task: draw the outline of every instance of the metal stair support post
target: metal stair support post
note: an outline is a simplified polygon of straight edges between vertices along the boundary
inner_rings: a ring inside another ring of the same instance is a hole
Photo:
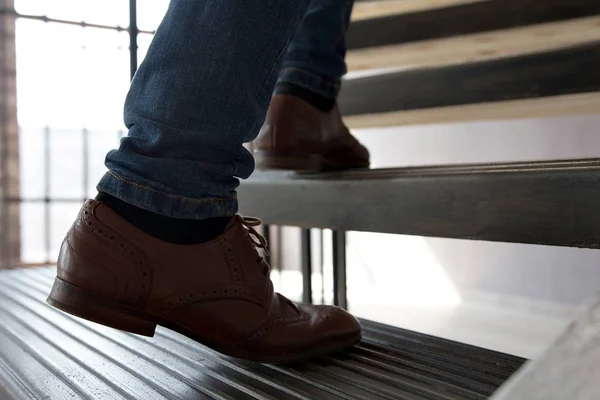
[[[303,286],[302,302],[306,304],[312,304],[312,252],[311,229],[301,229],[301,262]]]
[[[346,231],[338,231],[334,230],[332,233],[333,261],[333,274],[334,296],[334,305],[347,309],[347,292],[346,269]]]

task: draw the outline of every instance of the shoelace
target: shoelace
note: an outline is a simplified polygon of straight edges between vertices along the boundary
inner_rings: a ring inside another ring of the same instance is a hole
[[[246,217],[240,216],[242,226],[244,226],[248,232],[248,236],[252,242],[255,246],[255,247],[263,249],[263,250],[267,256],[271,254],[270,253],[268,247],[268,243],[266,239],[253,228],[262,224],[262,222],[259,218],[253,217]],[[301,312],[295,303],[288,299],[284,297],[287,303],[293,307],[297,312]],[[264,275],[268,276],[270,269],[268,265],[265,265],[265,269],[263,271]],[[262,257],[258,261],[265,261]],[[273,292],[273,288],[271,283],[271,293]]]
[[[255,247],[263,249],[266,256],[270,255],[267,241],[262,235],[258,233],[254,227],[261,226],[262,222],[259,218],[253,217],[241,217],[241,224],[245,227],[248,232],[248,236],[252,242],[255,246]]]

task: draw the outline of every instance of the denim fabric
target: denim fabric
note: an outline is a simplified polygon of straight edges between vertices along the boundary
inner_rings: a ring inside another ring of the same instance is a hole
[[[171,0],[169,8],[133,81],[125,103],[124,116],[129,135],[122,139],[119,149],[109,152],[106,158],[107,173],[98,184],[98,190],[112,195],[138,207],[171,217],[200,219],[234,215],[237,211],[236,189],[240,179],[248,178],[254,169],[254,157],[241,145],[254,139],[263,123],[270,98],[285,56],[287,66],[281,77],[333,96],[340,77],[345,71],[342,21],[346,25],[351,5],[350,1],[315,0],[307,14],[311,0]],[[302,21],[302,31],[294,40],[294,45],[288,46]]]
[[[314,0],[305,15],[299,29],[288,48],[278,80],[301,86],[325,97],[335,99],[339,93],[341,78],[346,72],[345,56],[346,52],[345,36],[350,19],[354,0]]]

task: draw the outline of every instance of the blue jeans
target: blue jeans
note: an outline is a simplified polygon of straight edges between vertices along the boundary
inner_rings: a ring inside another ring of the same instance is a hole
[[[276,79],[296,84],[332,98],[337,95],[341,77],[345,72],[345,48],[344,37],[354,0],[171,0],[169,8],[133,81],[125,103],[124,116],[129,135],[122,139],[119,149],[109,152],[106,158],[107,173],[98,184],[98,190],[110,194],[138,207],[171,217],[197,219],[234,215],[238,208],[236,193],[240,178],[247,179],[254,170],[253,156],[241,145],[255,138],[263,122]]]
[[[314,0],[305,15],[301,25],[288,47],[279,76],[279,81],[284,81],[303,87],[323,96],[336,99],[340,89],[341,77],[347,72],[345,60],[346,50],[345,34],[348,26],[354,0]]]

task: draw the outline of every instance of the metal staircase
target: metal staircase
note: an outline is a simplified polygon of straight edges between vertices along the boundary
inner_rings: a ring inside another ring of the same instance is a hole
[[[351,350],[298,365],[282,366],[254,364],[226,358],[166,329],[158,329],[156,338],[143,338],[76,319],[44,304],[55,271],[52,267],[0,271],[0,399],[304,399],[486,399],[500,387],[496,399],[592,399],[600,397],[600,386],[595,381],[600,371],[598,304],[592,304],[544,356],[522,369],[508,384],[501,386],[526,361],[520,358],[363,320],[365,340]],[[401,67],[402,54],[417,61],[408,69],[352,78],[346,80],[339,104],[351,127],[378,126],[445,121],[574,115],[600,112],[600,3],[596,0],[524,0],[442,1],[443,8],[423,3],[423,10],[409,9],[400,1],[381,2],[384,15],[373,17],[373,3],[359,1],[349,35],[349,64],[376,69],[378,59]],[[239,188],[241,213],[256,215],[268,224],[333,229],[334,258],[334,302],[346,307],[345,232],[349,230],[591,248],[600,248],[600,159],[539,162],[352,171],[310,175],[273,172],[256,174]],[[439,41],[456,47],[457,56],[446,64],[416,54],[423,43],[434,46]],[[304,301],[311,301],[310,234],[302,234]],[[504,44],[494,52],[472,54],[469,44],[480,43],[482,32],[490,42]],[[552,44],[535,39],[543,27],[553,33]],[[580,36],[572,29],[583,25]]]

